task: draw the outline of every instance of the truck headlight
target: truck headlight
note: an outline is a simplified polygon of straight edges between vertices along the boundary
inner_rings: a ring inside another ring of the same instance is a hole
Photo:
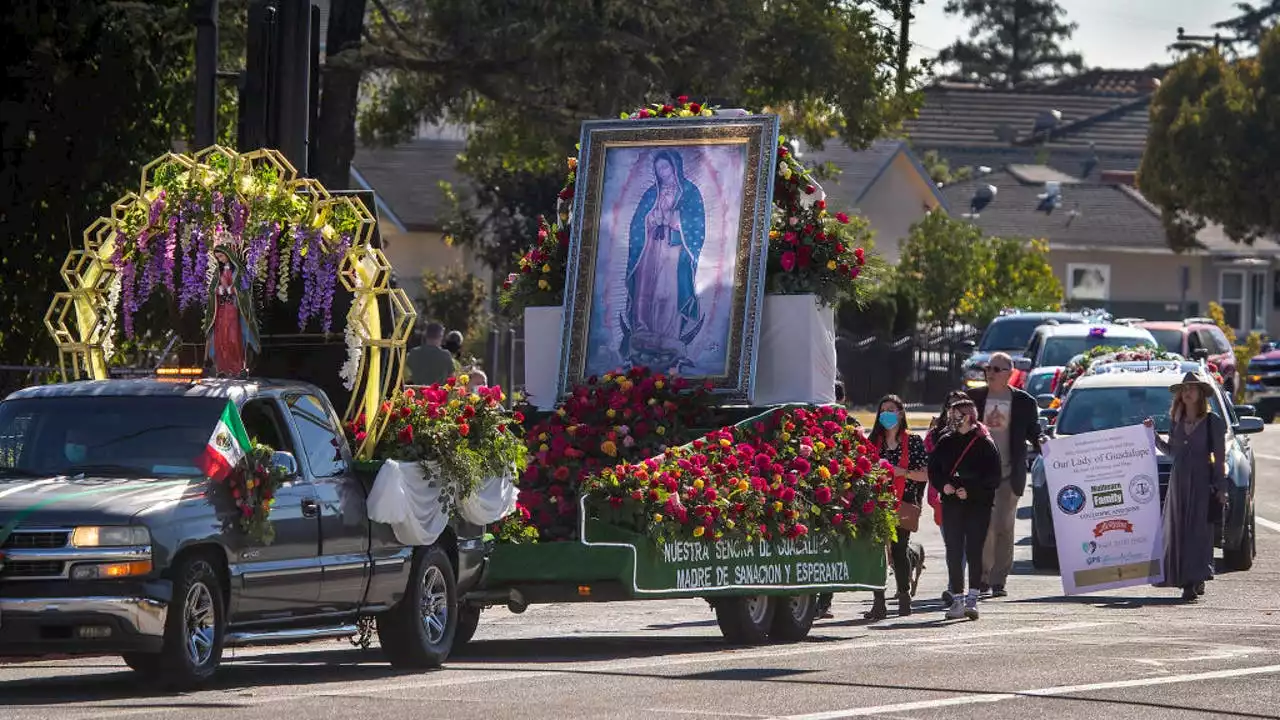
[[[144,576],[150,574],[153,568],[152,560],[142,560],[129,562],[76,564],[72,569],[70,575],[72,580],[116,579]]]
[[[144,526],[132,525],[128,526],[84,526],[78,527],[73,531],[71,543],[75,547],[86,548],[141,546],[150,545],[151,540],[149,532]]]

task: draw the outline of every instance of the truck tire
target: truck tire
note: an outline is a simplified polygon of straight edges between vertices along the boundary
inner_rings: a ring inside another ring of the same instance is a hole
[[[136,671],[158,678],[164,687],[177,690],[187,690],[199,687],[212,678],[220,664],[226,627],[224,597],[219,573],[207,559],[195,554],[185,558],[175,567],[173,593],[166,620],[164,643],[159,654],[133,653],[124,655],[125,664]]]
[[[1034,569],[1041,570],[1057,570],[1059,567],[1058,557],[1055,548],[1046,547],[1041,542],[1038,534],[1036,531],[1036,523],[1033,518],[1031,540],[1032,550],[1032,564]]]
[[[778,604],[769,597],[761,594],[751,596],[735,596],[718,598],[715,602],[715,610],[718,624],[726,641],[734,645],[755,645],[767,643]]]
[[[1254,514],[1251,510],[1242,532],[1239,544],[1233,548],[1224,548],[1223,555],[1224,564],[1226,569],[1233,572],[1251,570],[1254,561],[1255,551],[1255,521]]]
[[[397,605],[375,617],[379,640],[385,655],[393,667],[411,669],[430,669],[440,667],[448,657],[455,640],[458,620],[456,580],[452,564],[446,552],[437,546],[415,549],[410,578],[404,595]]]
[[[811,630],[816,614],[816,597],[812,595],[798,595],[794,596],[773,598],[777,605],[769,634],[770,641],[778,642],[797,642],[806,638]]]
[[[470,642],[478,627],[482,610],[480,606],[464,603],[459,606],[457,626],[454,642],[454,648],[457,649]]]

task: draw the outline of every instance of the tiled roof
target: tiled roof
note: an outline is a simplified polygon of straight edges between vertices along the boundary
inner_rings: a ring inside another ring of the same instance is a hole
[[[914,147],[921,150],[957,147],[976,148],[1006,148],[1012,145],[1040,144],[1041,138],[1034,134],[1036,118],[1052,109],[1062,114],[1049,144],[1050,148],[1087,148],[1092,144],[1099,153],[1141,154],[1147,137],[1149,96],[1125,96],[1024,90],[1008,91],[941,85],[926,90],[924,102],[918,117],[905,123],[904,131]]]
[[[876,140],[865,150],[855,151],[839,141],[831,141],[821,150],[806,152],[801,148],[802,153],[799,159],[806,164],[818,164],[831,163],[841,171],[835,179],[820,181],[827,196],[827,203],[834,208],[853,209],[865,193],[878,178],[904,144],[902,140]]]
[[[1137,96],[1149,94],[1158,86],[1159,80],[1168,72],[1168,67],[1157,66],[1146,69],[1126,70],[1096,69],[1054,80],[1037,82],[1020,89],[1030,92],[1068,93],[1084,93],[1096,95]]]
[[[994,200],[972,221],[990,235],[1046,239],[1054,249],[1135,252],[1170,252],[1158,209],[1132,187],[1086,181],[1062,185],[1063,204],[1050,215],[1035,210],[1045,185],[1021,181],[1006,168],[985,176],[952,185],[943,189],[955,217],[968,212],[975,188],[981,185],[994,185],[998,191]],[[1199,239],[1206,252],[1216,255],[1280,255],[1280,246],[1269,240],[1259,240],[1252,248],[1231,242],[1217,226],[1210,226],[1200,233]]]
[[[417,140],[391,148],[358,147],[352,165],[386,205],[409,230],[438,229],[446,209],[445,199],[437,183],[443,180],[459,185],[466,179],[455,169],[456,157],[465,148],[465,143],[452,140]]]
[[[1047,149],[1038,147],[993,147],[989,148],[973,147],[953,147],[935,148],[941,157],[947,160],[953,170],[965,167],[976,168],[983,165],[996,169],[1010,165],[1029,165],[1044,164],[1057,171],[1077,177],[1082,175],[1085,163],[1096,154],[1088,148],[1058,147],[1051,143]],[[1112,153],[1097,151],[1098,163],[1090,175],[1095,181],[1103,170],[1137,171],[1141,160],[1141,151],[1130,153]],[[931,148],[917,148],[917,152],[922,152]]]

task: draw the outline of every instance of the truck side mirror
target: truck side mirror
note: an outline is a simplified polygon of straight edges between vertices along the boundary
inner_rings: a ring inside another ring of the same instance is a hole
[[[1025,372],[1032,370],[1032,358],[1019,357],[1014,359],[1014,367],[1018,370]]]
[[[289,481],[297,478],[299,474],[299,469],[296,459],[293,454],[285,451],[275,451],[272,455],[271,462],[274,469],[282,473]]]

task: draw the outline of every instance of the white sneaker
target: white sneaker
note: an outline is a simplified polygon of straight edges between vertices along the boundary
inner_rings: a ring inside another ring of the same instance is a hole
[[[950,620],[960,619],[965,617],[965,606],[963,598],[958,595],[953,597],[952,603],[946,612],[945,617]]]
[[[977,608],[979,597],[976,593],[971,591],[964,600],[962,615],[970,620],[977,620],[979,617],[979,612]]]

